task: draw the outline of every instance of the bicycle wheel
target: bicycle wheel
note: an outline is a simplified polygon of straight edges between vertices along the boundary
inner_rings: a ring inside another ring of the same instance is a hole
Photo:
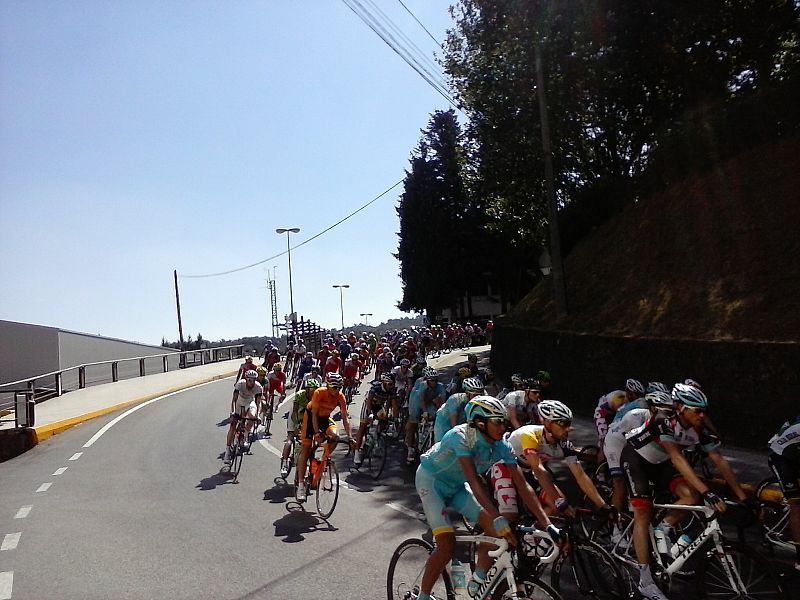
[[[409,539],[402,542],[395,550],[391,558],[387,574],[387,600],[410,600],[418,595],[425,566],[429,556],[433,549],[433,545],[422,539]],[[452,597],[452,588],[448,574],[444,571],[431,590],[431,596],[439,600],[445,600]]]
[[[288,457],[286,458],[281,457],[280,464],[281,473],[285,470],[287,476],[283,478],[285,482],[286,481],[293,468],[294,464],[294,459],[296,442],[294,439],[290,446],[289,451]],[[284,447],[287,445],[285,443]]]
[[[706,560],[700,562],[696,576],[696,583],[699,597],[704,598],[740,600],[748,599],[771,600],[784,600],[788,598],[768,560],[746,545],[732,542],[722,542],[724,553],[720,554],[714,549],[708,553]]]
[[[373,478],[377,480],[381,475],[384,469],[387,457],[386,436],[379,431],[371,441],[371,448],[368,458],[366,456],[367,468]],[[371,437],[370,433],[366,434]]]
[[[513,598],[524,598],[527,600],[562,600],[560,593],[544,582],[538,579],[525,577],[516,580],[517,586],[516,595],[512,595],[509,590],[507,581],[504,579],[499,582],[490,596],[491,600],[507,600]]]
[[[267,407],[267,411],[263,414],[264,435],[266,436],[270,434],[271,425],[273,418],[274,410],[273,405],[271,400]]]
[[[557,592],[573,597],[577,595],[588,596],[601,600],[627,599],[630,590],[625,585],[622,574],[615,561],[599,544],[586,540],[572,541],[570,551],[561,554],[552,569],[550,583]]]
[[[237,482],[242,465],[244,453],[244,432],[237,432],[234,442],[231,459],[231,471],[234,475],[234,482]]]
[[[316,505],[319,516],[326,519],[331,516],[335,509],[339,493],[339,476],[335,463],[328,457],[327,466],[320,476],[316,491]]]

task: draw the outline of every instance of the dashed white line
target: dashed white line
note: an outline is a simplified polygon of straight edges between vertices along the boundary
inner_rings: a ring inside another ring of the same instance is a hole
[[[52,482],[48,482],[40,485],[38,489],[36,491],[37,493],[46,491],[52,486]]]
[[[53,476],[57,476],[62,474],[69,468],[67,467],[62,467],[58,469],[53,473]]]
[[[72,461],[78,460],[82,455],[84,453],[80,452],[78,452],[74,454],[70,458],[69,460]]]
[[[2,543],[0,543],[0,551],[7,551],[16,549],[18,545],[22,532],[18,532],[16,533],[6,534],[3,539]]]
[[[17,519],[22,519],[26,518],[29,514],[33,507],[32,505],[28,505],[21,507],[17,512],[14,518]]]
[[[10,600],[12,596],[13,578],[13,571],[9,571],[7,572],[0,572],[0,600]]]

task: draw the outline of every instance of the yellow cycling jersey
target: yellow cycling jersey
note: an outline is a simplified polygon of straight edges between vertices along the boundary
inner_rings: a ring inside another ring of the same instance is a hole
[[[526,460],[529,455],[536,454],[540,462],[544,464],[551,460],[563,460],[568,464],[577,462],[578,458],[577,453],[572,443],[568,440],[549,444],[544,437],[544,425],[524,425],[511,433],[508,440],[517,456]]]

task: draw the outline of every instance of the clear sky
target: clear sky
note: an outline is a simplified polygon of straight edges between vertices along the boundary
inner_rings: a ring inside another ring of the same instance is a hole
[[[230,275],[200,278],[181,277],[229,271],[270,257],[286,250],[286,236],[275,234],[275,227],[301,227],[291,244],[299,244],[353,212],[402,179],[412,151],[433,110],[448,108],[448,103],[352,12],[342,0],[182,1],[3,0],[0,4],[0,318],[150,343],[178,338],[173,273],[178,270],[184,333],[213,340],[271,333],[266,278],[276,270],[279,317],[289,312],[287,255]],[[339,293],[331,284],[350,284],[343,294],[345,324],[361,321],[360,313],[373,313],[370,324],[405,315],[395,307],[402,294],[396,253],[399,224],[395,209],[403,186],[399,187],[330,232],[291,252],[295,311],[327,328],[341,325]],[[377,5],[429,58],[439,49],[397,0],[360,0],[374,12]],[[446,0],[403,0],[406,5],[439,42],[451,23]]]

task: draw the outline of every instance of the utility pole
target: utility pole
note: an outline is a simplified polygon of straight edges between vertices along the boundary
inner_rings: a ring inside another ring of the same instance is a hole
[[[177,270],[174,270],[174,279],[177,313],[180,347],[181,353],[185,350],[184,343],[180,305],[179,294]],[[179,359],[180,366],[185,366],[185,355],[181,354]]]

